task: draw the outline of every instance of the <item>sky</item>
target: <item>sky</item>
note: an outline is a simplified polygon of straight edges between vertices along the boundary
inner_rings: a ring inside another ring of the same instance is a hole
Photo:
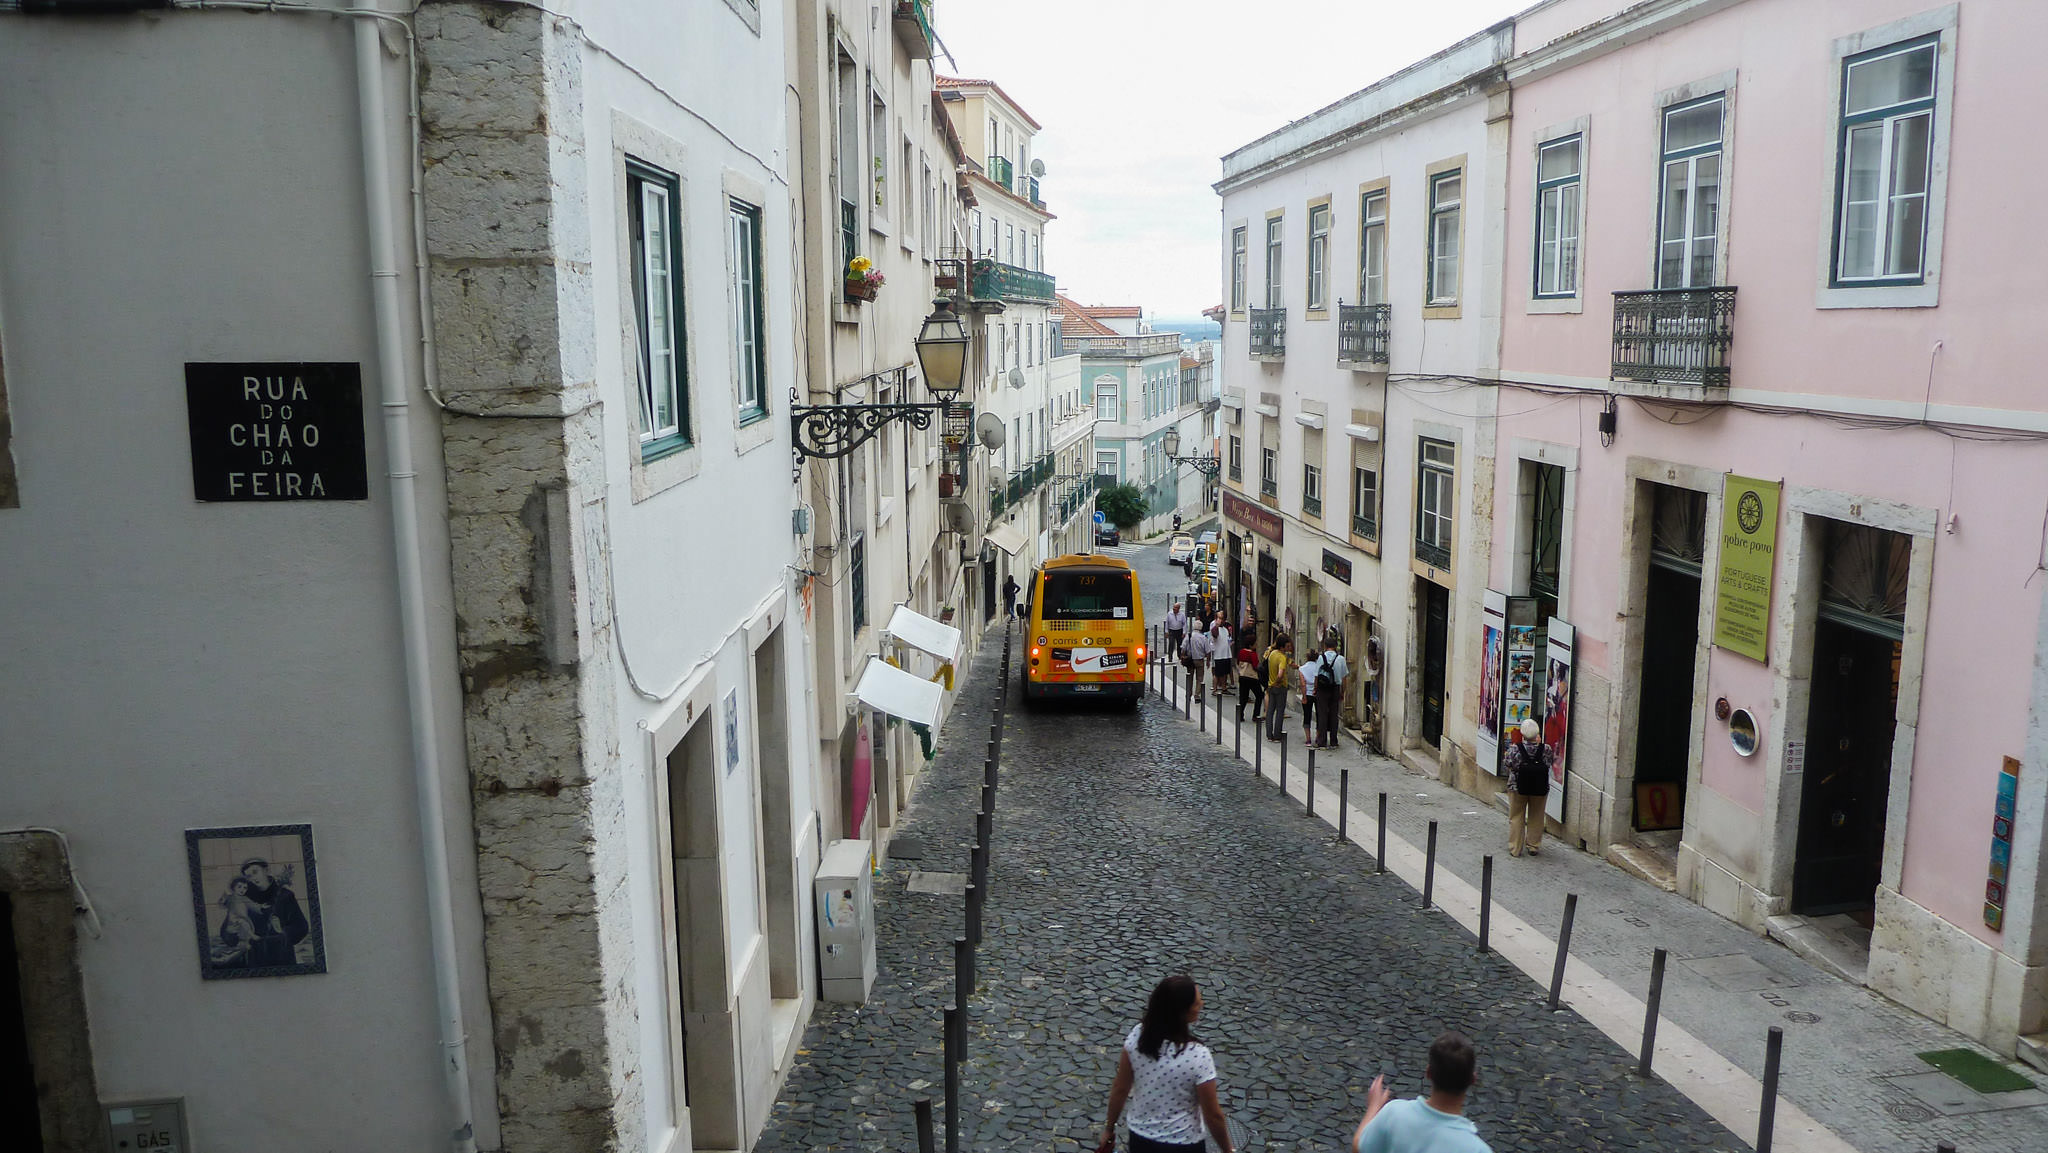
[[[1142,304],[1150,317],[1189,318],[1222,300],[1220,199],[1211,187],[1221,174],[1221,156],[1531,5],[1529,0],[934,0],[936,31],[953,58],[933,60],[941,74],[993,80],[1042,126],[1031,153],[1048,168],[1040,191],[1056,218],[1047,229],[1044,264],[1065,294],[1085,304]]]

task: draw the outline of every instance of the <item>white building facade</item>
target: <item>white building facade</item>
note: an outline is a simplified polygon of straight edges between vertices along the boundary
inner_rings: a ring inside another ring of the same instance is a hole
[[[747,1148],[787,1071],[817,986],[809,895],[838,778],[822,770],[791,459],[790,397],[808,366],[788,333],[802,322],[788,54],[800,14],[778,1],[690,6],[570,2],[551,6],[449,3],[356,15],[177,11],[88,21],[0,15],[0,152],[38,164],[0,164],[0,334],[12,483],[0,520],[7,619],[42,621],[5,669],[0,715],[15,766],[0,797],[0,886],[14,911],[9,946],[37,969],[29,1054],[56,1084],[39,1121],[53,1148],[104,1147],[107,1103],[178,1097],[194,1141],[217,1149],[315,1146],[344,1131],[365,1147],[529,1150]],[[250,936],[250,879],[292,891],[304,931]],[[80,317],[121,315],[84,368]],[[98,913],[73,918],[76,889]]]
[[[1380,713],[1374,716],[1361,673],[1345,697],[1347,723],[1371,728],[1377,744],[1430,774],[1453,780],[1470,759],[1473,721],[1455,702],[1462,702],[1487,570],[1495,374],[1499,347],[1500,195],[1506,179],[1506,100],[1499,73],[1512,48],[1511,27],[1492,28],[1225,156],[1222,181],[1225,318],[1220,364],[1226,586],[1240,620],[1255,616],[1262,645],[1282,631],[1305,643],[1336,631],[1356,669],[1375,640],[1381,653]]]

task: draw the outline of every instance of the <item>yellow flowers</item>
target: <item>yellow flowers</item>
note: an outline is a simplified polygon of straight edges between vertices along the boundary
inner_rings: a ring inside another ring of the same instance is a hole
[[[848,263],[847,270],[850,276],[857,277],[862,276],[872,268],[872,263],[866,256],[856,256]]]

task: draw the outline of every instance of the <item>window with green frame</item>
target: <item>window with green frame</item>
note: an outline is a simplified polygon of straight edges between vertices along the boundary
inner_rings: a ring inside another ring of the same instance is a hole
[[[729,198],[730,262],[730,289],[733,311],[733,350],[738,412],[742,424],[767,416],[765,352],[763,338],[763,288],[760,232],[762,209],[735,198]]]
[[[1841,177],[1836,191],[1833,283],[1837,286],[1919,284],[1924,278],[1935,123],[1939,35],[1875,49],[1844,60],[1839,111],[1838,165]]]
[[[1539,144],[1536,168],[1538,233],[1534,265],[1535,274],[1534,293],[1539,298],[1564,298],[1577,295],[1581,192],[1581,136],[1576,134]]]
[[[637,359],[637,425],[643,458],[651,459],[687,446],[690,432],[684,346],[680,237],[680,181],[675,175],[637,161],[628,160],[626,176]]]

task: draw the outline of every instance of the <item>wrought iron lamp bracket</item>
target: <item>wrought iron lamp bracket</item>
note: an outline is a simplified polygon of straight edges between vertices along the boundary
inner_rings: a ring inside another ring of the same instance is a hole
[[[792,431],[793,473],[800,476],[804,458],[833,459],[847,456],[880,433],[887,425],[899,421],[921,431],[930,428],[934,415],[944,415],[951,402],[800,405],[797,389],[790,389]],[[893,383],[903,384],[906,372],[900,369],[867,378],[870,385],[894,377]]]

